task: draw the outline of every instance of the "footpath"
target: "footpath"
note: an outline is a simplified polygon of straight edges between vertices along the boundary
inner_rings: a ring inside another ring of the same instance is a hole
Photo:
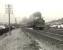
[[[22,28],[19,28],[14,30],[11,32],[11,35],[9,35],[4,38],[0,40],[0,50],[40,50],[38,49],[37,48],[34,44],[31,44],[36,42],[34,42],[28,37],[27,36],[21,29]],[[7,32],[7,34],[8,34],[8,33]]]

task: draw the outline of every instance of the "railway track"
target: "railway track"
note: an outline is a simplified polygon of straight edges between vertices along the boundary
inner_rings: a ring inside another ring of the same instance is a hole
[[[48,32],[37,30],[30,29],[28,28],[24,28],[24,30],[30,33],[34,33],[39,35],[48,37],[59,41],[63,41],[63,35],[59,34],[55,34],[55,33]]]
[[[59,34],[52,33],[50,32],[39,31],[38,30],[39,34],[52,38],[60,41],[63,41],[63,35]]]
[[[55,30],[49,29],[51,30],[46,30],[54,34],[63,35],[63,29],[53,29]]]

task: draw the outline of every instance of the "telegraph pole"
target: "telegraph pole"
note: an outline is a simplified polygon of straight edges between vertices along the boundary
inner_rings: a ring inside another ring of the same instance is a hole
[[[11,28],[10,22],[11,10],[11,5],[9,4],[8,3],[7,8],[8,18],[9,24],[8,22],[9,28],[9,34],[11,34],[11,30],[10,26]]]
[[[17,24],[17,20],[15,16],[15,24]]]

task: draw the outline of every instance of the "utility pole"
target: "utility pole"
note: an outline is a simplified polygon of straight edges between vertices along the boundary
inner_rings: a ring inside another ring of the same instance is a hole
[[[15,24],[17,24],[17,20],[15,16]]]
[[[16,16],[15,18],[15,27],[18,27],[17,22]]]
[[[9,4],[8,3],[7,8],[8,18],[9,24],[8,22],[9,28],[9,33],[11,36],[11,26],[10,22],[11,10],[11,5]]]

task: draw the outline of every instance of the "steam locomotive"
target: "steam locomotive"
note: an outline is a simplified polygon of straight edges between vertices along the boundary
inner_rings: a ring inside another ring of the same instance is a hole
[[[33,20],[27,23],[27,27],[32,28],[37,30],[44,30],[45,27],[45,20],[43,18],[41,18],[41,13],[40,12],[37,12],[33,14],[33,13],[31,17],[33,17]],[[32,19],[32,18],[31,18]]]

